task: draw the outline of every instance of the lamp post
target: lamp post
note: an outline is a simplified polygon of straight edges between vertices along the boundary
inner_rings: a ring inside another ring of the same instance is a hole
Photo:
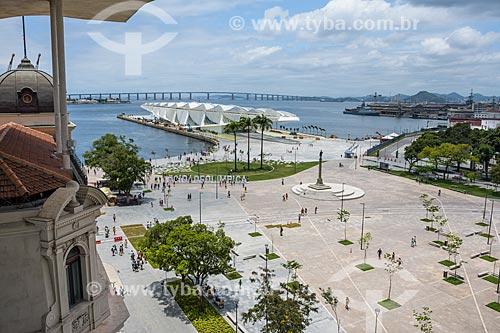
[[[494,205],[495,200],[491,200],[492,203],[490,217],[489,226],[488,230],[487,245],[490,245],[491,228],[492,224]]]
[[[377,333],[378,319],[378,317],[380,313],[380,308],[376,308],[374,309],[376,316],[375,329],[375,333]]]
[[[297,173],[297,148],[296,146],[294,151],[295,155],[295,161],[294,165],[295,171],[293,172]]]
[[[486,189],[485,196],[484,206],[483,213],[483,221],[485,218],[486,214],[486,210],[488,195],[488,184]]]
[[[365,211],[365,203],[361,203],[362,207],[362,218],[361,235],[361,240],[362,240],[363,240],[364,234],[364,227]],[[361,250],[363,250],[363,241],[362,241],[360,243]]]
[[[268,279],[268,260],[269,248],[268,244],[265,244],[265,275],[266,287],[267,289]],[[268,324],[267,305],[267,301],[266,303],[265,313],[266,329],[266,333],[267,331]]]
[[[236,308],[235,310],[236,314],[235,318],[236,318],[235,322],[236,322],[235,332],[238,333],[238,306],[239,300],[236,300],[235,306],[236,304]]]
[[[344,187],[345,183],[342,183],[342,187],[341,200],[341,211],[343,211],[344,197]]]
[[[202,221],[202,196],[203,192],[201,190],[199,193],[199,222],[201,225]]]
[[[498,303],[500,303],[500,267],[499,269],[499,276],[498,274],[499,278],[497,284],[497,291],[496,289],[498,299],[497,300]]]
[[[218,167],[217,165],[216,172],[216,177],[215,181],[216,185],[216,199],[218,199],[218,188],[219,178],[218,171]]]

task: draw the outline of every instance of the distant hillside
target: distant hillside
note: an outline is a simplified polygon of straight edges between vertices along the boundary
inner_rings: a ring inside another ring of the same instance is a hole
[[[415,95],[411,96],[405,100],[405,102],[412,103],[445,103],[448,101],[444,98],[436,95],[426,91],[421,91]]]
[[[464,103],[466,99],[465,97],[455,92],[451,92],[453,93],[445,94],[440,94],[434,93],[434,95],[436,95],[440,97],[445,99],[447,102],[452,103]]]

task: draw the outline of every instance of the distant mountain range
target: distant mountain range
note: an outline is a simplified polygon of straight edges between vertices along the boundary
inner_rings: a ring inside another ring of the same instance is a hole
[[[435,103],[439,104],[448,103],[465,103],[469,98],[469,96],[463,96],[455,92],[447,94],[433,93],[426,91],[421,91],[416,94],[411,96],[402,94],[398,94],[393,96],[369,95],[361,97],[343,97],[337,98],[325,97],[321,97],[322,101],[335,102],[389,102],[416,103]],[[485,102],[492,101],[494,97],[500,103],[500,98],[493,96],[486,96],[481,94],[475,93],[473,97],[474,102]]]

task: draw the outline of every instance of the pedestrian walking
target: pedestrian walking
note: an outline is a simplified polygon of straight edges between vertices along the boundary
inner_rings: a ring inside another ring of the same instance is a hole
[[[116,226],[113,226],[113,231],[115,237],[116,235]]]
[[[129,240],[125,239],[125,248],[129,247],[128,246],[128,241]]]
[[[393,262],[395,259],[395,252],[392,252],[391,259]]]
[[[417,244],[417,240],[416,236],[412,237],[414,238],[414,245],[416,248]]]
[[[113,214],[113,220],[116,224],[116,216],[117,215]]]
[[[287,201],[288,199],[288,193],[285,193],[285,197]]]
[[[283,236],[283,228],[284,227],[280,226],[280,236]]]
[[[350,305],[350,301],[349,297],[346,297],[345,302],[345,308],[346,310],[350,310],[349,303]]]
[[[299,214],[298,217],[298,223],[302,222],[301,221],[301,214]]]
[[[151,208],[153,208],[153,202],[151,202]]]
[[[438,192],[438,196],[441,196],[441,190],[439,188]]]
[[[318,207],[315,207],[315,214],[317,214]]]
[[[119,291],[121,297],[124,297],[125,295],[125,291],[123,287],[124,286],[120,286]]]
[[[377,252],[379,260],[380,260],[382,255],[382,251],[380,247]]]
[[[282,185],[284,185],[284,179],[283,177],[281,181]]]

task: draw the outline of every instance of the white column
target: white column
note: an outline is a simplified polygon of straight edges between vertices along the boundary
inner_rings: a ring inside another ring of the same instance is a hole
[[[64,39],[64,28],[63,5],[63,0],[52,0],[55,5],[55,10],[56,32],[57,36],[56,40],[57,44],[57,62],[59,82],[59,96],[61,123],[61,136],[63,160],[63,165],[64,169],[71,169],[68,145],[69,141],[68,118],[66,98],[67,93],[66,88],[65,52]]]
[[[57,147],[57,153],[62,154],[61,122],[59,93],[60,89],[59,82],[59,74],[57,56],[57,38],[56,15],[56,11],[55,0],[50,0],[50,15],[51,37],[51,44],[53,76],[54,96],[53,94],[54,102],[55,124],[55,136]]]

